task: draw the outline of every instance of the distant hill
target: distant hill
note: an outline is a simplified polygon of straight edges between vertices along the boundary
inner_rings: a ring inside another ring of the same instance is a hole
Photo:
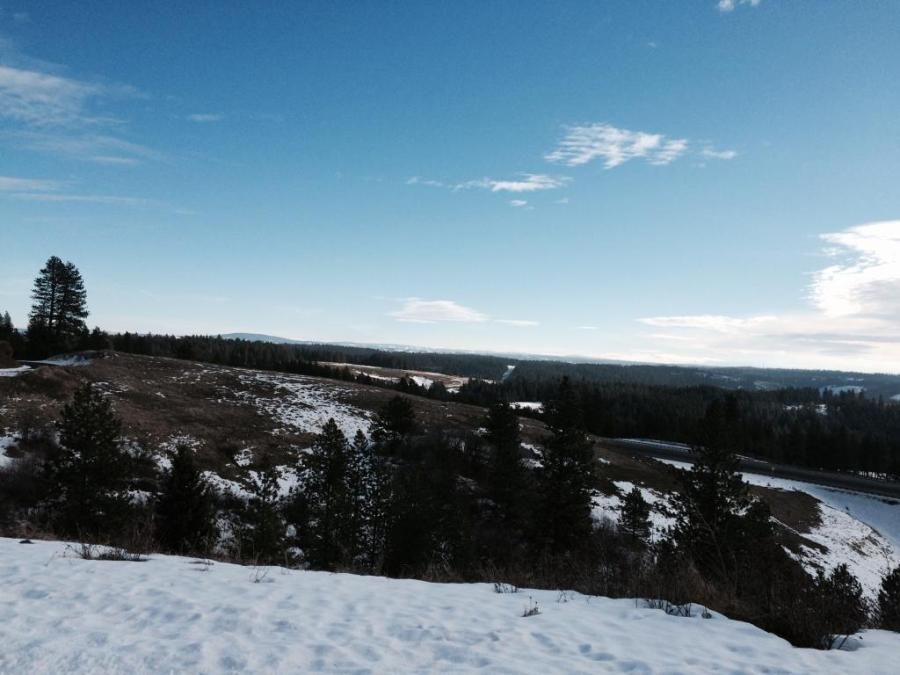
[[[556,379],[565,375],[577,380],[597,382],[621,382],[671,386],[687,386],[708,385],[727,389],[770,390],[788,387],[829,389],[836,393],[843,391],[863,392],[870,398],[881,397],[897,401],[900,396],[900,375],[817,370],[741,367],[718,367],[617,362],[579,357],[551,357],[538,355],[430,349],[387,344],[333,343],[304,341],[253,333],[230,333],[221,338],[297,345],[310,360],[351,363],[380,367],[421,370],[470,377],[503,380],[516,379],[535,380]]]
[[[263,334],[251,333],[230,333],[219,336],[225,339],[231,339],[258,342],[264,342],[276,344],[304,344],[304,341],[296,340],[282,337]]]

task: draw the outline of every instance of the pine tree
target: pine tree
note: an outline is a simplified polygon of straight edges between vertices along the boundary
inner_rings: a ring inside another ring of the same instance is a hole
[[[59,507],[60,525],[64,534],[92,536],[109,535],[118,532],[124,524],[130,511],[130,501],[126,491],[129,464],[128,458],[119,447],[120,423],[113,411],[110,401],[89,384],[84,384],[64,408],[58,426],[60,437],[60,448],[49,463],[50,478],[54,500]]]
[[[900,632],[900,565],[883,577],[878,599],[878,615],[880,628]]]
[[[54,256],[49,259],[36,278],[32,293],[32,309],[29,319],[28,338],[32,349],[42,355],[58,350],[62,351],[72,349],[83,337],[87,331],[84,320],[88,315],[84,282],[78,269],[70,262],[64,262],[59,258]]]
[[[171,470],[167,472],[162,482],[161,491],[157,502],[158,532],[160,543],[164,550],[177,553],[196,552],[207,552],[215,536],[215,513],[213,496],[207,483],[203,480],[201,472],[195,467],[192,449],[185,446],[179,446],[173,459]]]
[[[14,326],[11,318],[8,312],[4,312],[0,317],[0,340],[5,341],[11,341],[14,333]]]
[[[384,446],[391,453],[395,452],[406,438],[417,431],[418,426],[414,408],[409,398],[398,395],[391,398],[379,412],[373,424],[372,437],[375,442]]]
[[[501,526],[509,536],[515,534],[527,525],[528,481],[527,471],[521,461],[521,440],[519,430],[519,419],[515,410],[506,402],[498,402],[491,407],[484,422],[487,433],[485,438],[491,450],[487,479],[487,496],[496,506]],[[510,548],[507,542],[500,545],[509,552]]]
[[[549,405],[547,416],[548,425],[553,435],[544,448],[543,463],[539,473],[540,508],[537,521],[538,531],[535,536],[552,553],[565,553],[583,549],[587,542],[593,526],[591,518],[591,492],[593,484],[593,449],[585,434],[580,402],[568,378],[562,378],[557,398]]]
[[[867,609],[860,582],[850,572],[846,564],[840,564],[826,577],[820,570],[815,580],[811,592],[815,594],[814,603],[816,610],[814,619],[821,627],[819,648],[828,649],[833,647],[835,636],[854,634],[863,626],[868,617]]]
[[[243,552],[245,557],[259,563],[278,561],[284,551],[285,526],[279,511],[279,470],[266,458],[255,475],[244,517]]]
[[[724,407],[718,400],[709,406],[701,427],[698,443],[691,450],[694,460],[693,468],[683,473],[682,489],[676,496],[676,536],[703,572],[722,580],[730,579],[734,583],[735,553],[739,545],[742,521],[740,514],[750,503],[747,485],[738,472],[738,457],[727,447],[728,427]]]
[[[324,569],[333,569],[340,564],[350,563],[353,555],[352,542],[351,506],[346,483],[348,471],[349,447],[345,436],[333,419],[329,419],[316,439],[308,455],[304,459],[307,508],[308,506],[310,542],[307,548],[307,555],[314,566]]]
[[[383,553],[386,524],[386,503],[389,497],[386,472],[380,459],[374,454],[372,446],[362,431],[358,431],[348,449],[346,484],[349,508],[348,519],[348,548],[355,565],[360,566],[369,571],[377,571],[379,560]]]
[[[621,507],[620,528],[635,541],[645,542],[649,539],[650,529],[649,518],[651,507],[643,497],[641,489],[636,486],[626,494]]]

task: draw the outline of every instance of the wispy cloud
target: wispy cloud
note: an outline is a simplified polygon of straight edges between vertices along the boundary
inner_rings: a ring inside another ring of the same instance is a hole
[[[11,195],[18,199],[29,201],[61,203],[90,203],[112,205],[139,206],[150,204],[150,200],[136,197],[94,194],[81,194],[46,192],[15,192]]]
[[[415,323],[457,322],[468,323],[474,323],[487,321],[489,317],[479,311],[462,305],[452,300],[425,300],[414,296],[403,300],[400,308],[388,314],[399,321]]]
[[[210,123],[222,121],[224,118],[224,114],[214,113],[195,113],[187,116],[187,120],[198,123]]]
[[[64,77],[60,75],[4,65],[0,65],[0,117],[35,127],[68,127],[76,125],[90,125],[115,121],[111,118],[90,113],[89,107],[90,101],[106,97],[132,97],[141,95],[131,86],[90,82]]]
[[[130,165],[146,159],[158,158],[158,154],[147,148],[120,138],[125,126],[125,120],[109,113],[112,103],[148,97],[133,86],[92,79],[83,79],[69,76],[61,66],[24,56],[10,40],[0,39],[0,121],[3,125],[2,139],[30,150],[103,164]]]
[[[482,189],[494,192],[528,193],[532,192],[557,189],[565,186],[571,179],[566,176],[557,176],[544,174],[524,173],[512,179],[496,179],[487,177],[461,182],[447,182],[430,179],[425,179],[417,176],[409,178],[406,183],[410,185],[422,185],[432,187],[445,188],[455,191],[475,189]]]
[[[716,7],[720,12],[727,13],[733,11],[738,6],[747,5],[745,6],[756,7],[761,4],[761,0],[718,0]]]
[[[605,168],[612,169],[634,159],[642,159],[654,165],[663,165],[671,163],[687,151],[689,144],[686,138],[669,138],[662,134],[628,130],[603,123],[594,124],[567,126],[565,134],[555,149],[545,155],[547,161],[573,167],[583,165],[597,159],[602,159]]]
[[[734,150],[719,150],[711,146],[707,146],[702,149],[700,153],[702,157],[710,159],[725,160],[731,160],[736,158],[739,154]]]
[[[62,134],[40,131],[24,130],[3,135],[13,143],[33,151],[101,164],[120,165],[133,165],[145,160],[162,160],[165,155],[148,147],[107,134],[89,133],[68,133]]]
[[[520,199],[514,199],[509,202],[510,206],[516,208],[520,208],[528,206],[528,201]]]
[[[42,192],[56,190],[61,187],[61,183],[55,180],[26,178],[5,176],[0,176],[0,192]]]

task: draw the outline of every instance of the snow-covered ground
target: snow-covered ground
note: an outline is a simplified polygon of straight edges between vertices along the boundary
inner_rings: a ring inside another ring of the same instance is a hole
[[[20,366],[13,368],[6,368],[0,369],[0,377],[15,377],[32,369],[28,366]]]
[[[261,384],[271,388],[273,393],[271,397],[255,396],[245,392],[241,396],[269,414],[283,425],[298,431],[310,433],[319,433],[329,418],[333,418],[344,433],[351,440],[358,430],[369,433],[370,421],[363,411],[340,401],[338,395],[349,391],[305,376],[267,373],[250,371],[241,375],[241,381],[256,388]]]
[[[804,537],[827,548],[825,552],[805,546],[800,561],[812,572],[820,568],[827,571],[842,563],[846,563],[851,571],[859,580],[869,598],[876,597],[884,573],[900,564],[900,502],[867,494],[827,487],[806,482],[749,473],[743,473],[744,480],[752,485],[784,490],[795,490],[809,494],[819,500],[820,524],[809,532],[801,533]],[[666,459],[657,459],[664,463],[684,469],[690,469],[690,463]]]
[[[675,519],[665,513],[669,510],[669,501],[667,496],[655,490],[639,486],[643,498],[651,507],[649,519],[651,528],[651,539],[655,541],[663,537],[668,529],[675,525]],[[634,488],[635,484],[628,481],[614,481],[614,485],[618,491],[619,495],[603,495],[596,491],[592,497],[592,516],[596,521],[607,520],[618,523],[620,519],[623,497]]]
[[[340,574],[198,563],[188,558],[153,556],[146,562],[84,561],[59,542],[37,542],[31,546],[0,538],[0,673],[208,673],[231,672],[276,673],[296,672],[387,673],[475,672],[506,673],[862,673],[869,675],[895,673],[900,650],[900,634],[871,630],[849,643],[857,650],[826,652],[793,648],[785,641],[748,624],[721,617],[674,617],[636,602],[544,591],[497,594],[489,584],[441,584]],[[523,611],[537,602],[540,614],[523,618]]]
[[[544,408],[543,403],[538,401],[519,401],[510,403],[510,406],[515,409],[524,409],[542,412]]]
[[[4,435],[2,432],[2,428],[0,428],[0,467],[6,466],[15,460],[6,455],[6,451],[10,448],[16,446],[19,438],[15,435]]]

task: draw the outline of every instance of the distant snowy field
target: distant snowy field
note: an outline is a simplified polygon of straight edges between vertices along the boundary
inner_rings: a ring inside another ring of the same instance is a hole
[[[752,626],[716,615],[711,619],[670,617],[661,611],[637,607],[635,602],[543,591],[497,594],[488,584],[440,584],[349,575],[246,567],[217,563],[207,568],[188,558],[153,556],[146,562],[83,561],[59,542],[20,543],[0,538],[0,673],[142,673],[299,672],[382,673],[414,672],[567,673],[627,672],[634,673],[895,673],[900,653],[900,635],[873,630],[850,642],[857,650],[825,652],[792,648],[787,642]],[[542,613],[526,618],[521,615],[533,598]]]

